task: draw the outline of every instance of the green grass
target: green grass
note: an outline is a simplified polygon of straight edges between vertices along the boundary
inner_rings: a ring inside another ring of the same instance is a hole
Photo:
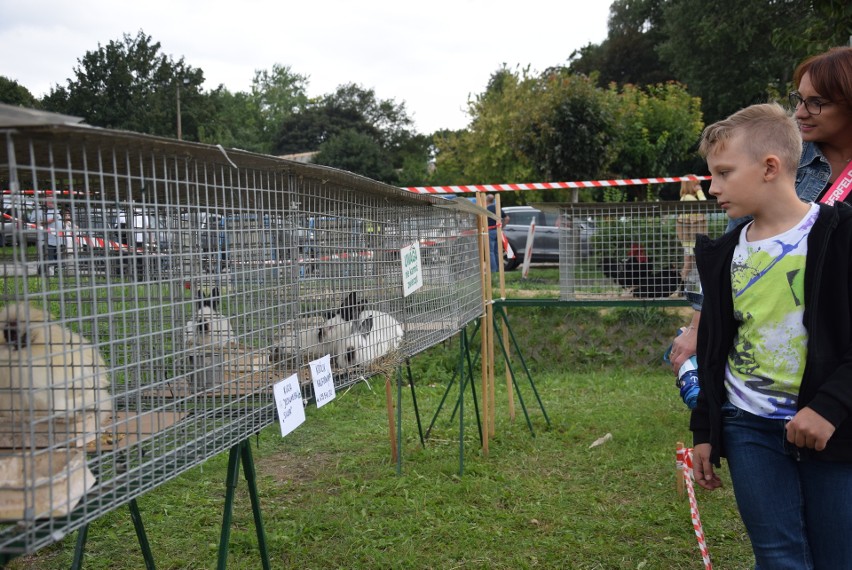
[[[684,318],[671,309],[615,308],[511,308],[510,321],[550,420],[549,429],[526,378],[517,367],[519,382],[535,433],[533,438],[517,400],[515,421],[510,421],[502,363],[498,365],[496,429],[487,457],[482,453],[469,389],[464,402],[464,461],[459,460],[459,416],[450,417],[459,386],[454,384],[425,448],[420,447],[410,390],[405,386],[402,401],[403,420],[402,471],[391,461],[384,381],[378,377],[337,394],[337,399],[320,409],[308,407],[306,422],[284,439],[273,425],[251,440],[259,482],[259,494],[272,568],[551,569],[693,569],[702,567],[686,498],[676,495],[674,457],[676,441],[689,442],[688,413],[659,357]],[[222,454],[146,495],[138,501],[158,569],[215,568],[224,506],[227,454]],[[753,565],[749,542],[739,519],[723,463],[724,489],[697,494],[711,556],[716,568],[745,569]],[[86,570],[143,568],[144,564],[128,509],[124,506],[91,523],[83,566]],[[423,430],[428,427],[451,380],[458,357],[458,340],[450,339],[411,360]],[[258,545],[245,480],[239,480],[229,543],[228,569],[260,569]],[[13,570],[69,568],[77,534],[10,564]],[[537,269],[533,274],[544,291],[555,285],[557,269]],[[516,272],[507,275],[515,296],[531,284]],[[613,440],[590,450],[590,443],[609,432]]]
[[[482,455],[469,394],[465,401],[464,464],[460,476],[458,417],[451,419],[451,407],[443,408],[425,449],[419,446],[410,390],[403,390],[402,473],[391,460],[383,381],[355,386],[321,409],[307,408],[307,422],[283,439],[274,425],[251,442],[259,479],[259,492],[272,568],[471,568],[682,569],[702,567],[686,500],[675,493],[674,451],[677,440],[689,441],[687,408],[681,403],[669,372],[661,368],[604,372],[537,371],[533,376],[552,425],[549,429],[525,379],[520,382],[536,436],[531,436],[519,406],[515,422],[509,421],[505,384],[498,381],[496,435],[490,440],[488,457]],[[158,568],[215,568],[224,501],[227,456],[221,455],[141,498],[139,504]],[[717,492],[697,494],[708,543],[716,568],[750,568],[752,558],[729,485]],[[88,569],[141,568],[142,560],[127,508],[121,508],[95,521],[90,528],[84,567]],[[255,569],[261,566],[245,481],[240,478],[231,533],[228,569]],[[69,568],[76,536],[71,536],[31,557],[15,561],[11,568]],[[435,413],[447,383],[417,374],[417,398],[425,430]],[[590,442],[609,432],[613,440],[589,450]],[[453,353],[455,345],[437,349]],[[544,363],[533,362],[534,368],[547,368]]]

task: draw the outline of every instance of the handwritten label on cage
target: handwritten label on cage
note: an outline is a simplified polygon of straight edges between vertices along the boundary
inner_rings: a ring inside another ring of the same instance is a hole
[[[287,435],[294,430],[305,421],[305,414],[299,382],[298,375],[293,373],[293,375],[273,385],[273,393],[277,408],[282,437]]]
[[[330,361],[330,355],[326,355],[318,360],[311,361],[309,364],[311,372],[316,404],[318,409],[335,398],[335,391]]]
[[[400,257],[402,264],[403,286],[403,295],[407,296],[423,286],[423,280],[419,242],[416,242],[411,245],[404,247],[400,250]]]

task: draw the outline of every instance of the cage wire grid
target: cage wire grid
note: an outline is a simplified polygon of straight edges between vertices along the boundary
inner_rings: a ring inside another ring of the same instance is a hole
[[[70,124],[35,125],[1,129],[0,178],[3,182],[3,258],[0,268],[0,324],[3,328],[0,373],[0,554],[31,553],[229,448],[276,421],[272,384],[299,373],[305,403],[314,399],[307,373],[307,362],[329,354],[338,390],[373,374],[387,373],[406,359],[447,338],[482,313],[475,208],[466,202],[419,196],[345,172],[210,146]],[[420,247],[423,287],[404,297],[400,249],[415,244]]]
[[[713,238],[723,235],[728,222],[727,216],[714,200],[685,202],[575,203],[548,206],[559,209],[560,299],[564,301],[607,301],[676,299],[700,289],[692,252],[696,234],[706,234]]]

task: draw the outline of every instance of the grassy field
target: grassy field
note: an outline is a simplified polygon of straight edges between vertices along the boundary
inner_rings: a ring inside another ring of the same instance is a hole
[[[412,365],[423,430],[437,417],[425,448],[420,445],[410,389],[406,386],[402,396],[403,434],[401,474],[391,457],[383,378],[356,385],[322,408],[308,407],[306,422],[284,439],[273,425],[251,440],[259,481],[259,492],[272,568],[324,569],[328,568],[497,569],[540,568],[597,569],[690,569],[703,567],[690,520],[688,501],[675,492],[674,452],[677,440],[689,442],[688,412],[680,400],[671,373],[660,364],[660,355],[682,317],[660,309],[514,309],[509,317],[550,421],[549,428],[525,376],[518,377],[535,435],[531,434],[516,399],[516,419],[510,420],[505,382],[497,382],[496,428],[487,457],[482,453],[469,389],[464,404],[463,464],[460,460],[459,418],[452,409],[459,390],[455,382],[445,405],[436,415],[459,354],[455,338],[413,359]],[[223,454],[138,500],[157,568],[195,569],[216,567],[224,503],[227,457]],[[725,487],[713,493],[699,491],[698,499],[710,553],[716,568],[745,569],[753,565],[749,543],[737,514],[725,468],[721,469]],[[90,526],[84,569],[144,568],[129,510],[121,508],[97,520]],[[231,529],[228,569],[258,569],[261,565],[246,483],[241,477]],[[13,561],[12,569],[54,569],[70,567],[76,536],[70,536],[34,555]],[[590,443],[609,432],[613,439],[592,449]]]
[[[453,409],[459,390],[454,374],[460,348],[454,338],[414,358],[411,363],[423,431],[436,419],[430,438],[421,446],[409,386],[402,391],[403,436],[401,473],[391,458],[384,380],[378,377],[338,394],[337,399],[320,409],[308,407],[306,423],[284,439],[273,425],[251,441],[259,482],[259,492],[272,568],[485,568],[670,569],[702,567],[686,500],[675,493],[674,451],[677,440],[689,442],[687,410],[680,401],[670,372],[660,365],[660,355],[685,317],[680,309],[511,307],[510,322],[550,422],[549,426],[528,381],[518,368],[520,388],[535,436],[530,431],[517,398],[515,420],[509,418],[505,381],[498,382],[496,430],[486,457],[482,452],[470,390],[466,391],[463,436]],[[216,567],[224,503],[227,457],[224,453],[138,500],[157,568],[191,569]],[[752,563],[749,545],[737,515],[731,491],[728,487],[713,494],[698,492],[710,552],[717,568],[749,568]],[[83,566],[88,569],[132,569],[145,567],[128,509],[123,507],[95,521],[90,528]],[[245,481],[240,479],[231,530],[228,569],[254,569],[262,566]],[[506,274],[508,297],[558,298],[558,269],[536,266],[525,280],[518,271]],[[57,569],[71,566],[76,534],[9,565],[13,569]],[[613,439],[592,449],[590,443],[609,432]],[[450,395],[439,411],[443,395]]]

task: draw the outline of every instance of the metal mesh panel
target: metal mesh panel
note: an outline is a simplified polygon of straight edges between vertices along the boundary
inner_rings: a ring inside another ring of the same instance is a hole
[[[696,232],[716,237],[724,233],[728,220],[715,201],[593,204],[569,204],[560,206],[560,299],[565,300],[599,300],[662,299],[682,297],[685,292],[698,291],[698,278],[691,255]]]
[[[389,200],[387,196],[369,191],[356,192],[327,180],[300,177],[294,194],[294,208],[287,216],[298,237],[294,258],[298,259],[298,287],[299,311],[295,319],[282,327],[281,338],[275,351],[277,360],[302,370],[303,390],[309,400],[313,397],[311,384],[304,368],[309,360],[329,353],[335,374],[335,388],[342,388],[373,374],[390,371],[405,359],[452,335],[481,311],[481,285],[478,270],[475,218],[471,213],[410,200]],[[404,297],[401,248],[419,243],[424,285],[408,297]]]
[[[237,151],[79,126],[51,126],[1,130],[0,179],[3,186],[3,257],[0,261],[0,544],[0,553],[30,553],[236,444],[276,420],[271,386],[323,354],[332,355],[338,387],[381,371],[447,337],[481,313],[481,289],[475,237],[475,208],[435,197],[421,197],[347,173]],[[403,297],[400,248],[413,242],[421,245],[424,287]],[[303,385],[303,398],[312,399],[310,383]]]

